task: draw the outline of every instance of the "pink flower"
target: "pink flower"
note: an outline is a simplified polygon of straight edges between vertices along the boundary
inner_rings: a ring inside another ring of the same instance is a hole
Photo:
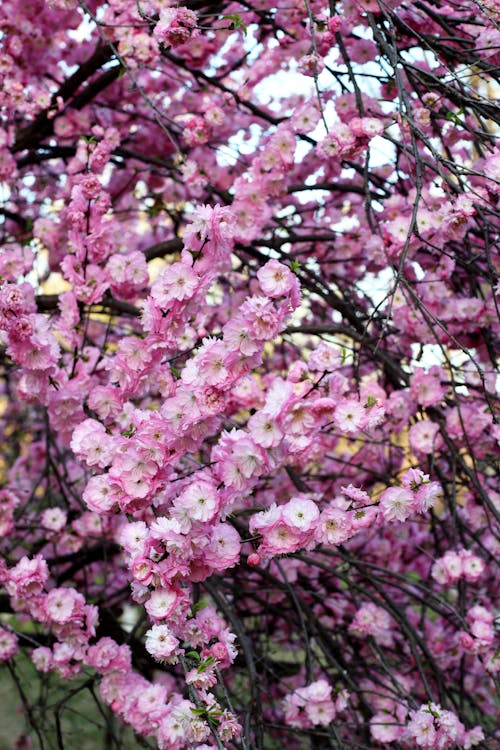
[[[379,500],[379,506],[383,514],[384,519],[390,521],[396,520],[401,521],[405,521],[411,514],[413,510],[414,497],[412,492],[404,488],[394,487],[390,487],[383,492]]]
[[[293,693],[286,696],[283,702],[286,723],[291,726],[307,728],[314,726],[326,726],[335,718],[337,710],[331,698],[332,687],[325,679],[319,679],[305,687],[297,688]]]
[[[9,660],[18,650],[18,640],[15,634],[5,629],[0,627],[0,662]]]
[[[74,429],[71,443],[71,447],[74,453],[85,460],[88,466],[97,466],[104,469],[111,462],[113,453],[112,448],[112,440],[106,433],[104,426],[96,420],[92,419],[87,419]]]
[[[195,360],[197,371],[197,379],[203,381],[206,385],[219,386],[227,381],[229,374],[227,367],[228,351],[224,342],[211,339],[206,339],[198,351]]]
[[[298,550],[304,544],[304,535],[296,528],[292,527],[285,522],[281,521],[271,526],[269,529],[262,530],[264,539],[261,549],[261,553],[274,555],[278,554],[289,554]]]
[[[31,658],[36,669],[41,672],[46,673],[50,671],[53,667],[53,661],[52,652],[49,648],[45,647],[40,647],[33,650],[31,654]]]
[[[118,253],[111,256],[108,260],[106,268],[110,281],[110,288],[113,295],[121,299],[133,299],[147,285],[149,278],[145,256],[142,252],[136,251],[126,253]]]
[[[441,381],[445,379],[445,373],[440,367],[432,366],[427,374],[422,368],[416,368],[411,380],[410,391],[410,395],[422,406],[426,407],[435,405],[441,402],[446,392],[446,385],[442,385]]]
[[[324,62],[317,54],[309,54],[307,55],[303,55],[299,60],[297,66],[297,70],[304,75],[314,77],[318,76],[321,71],[324,67]]]
[[[265,295],[273,298],[277,298],[285,295],[298,283],[295,276],[288,267],[273,259],[269,261],[258,270],[257,276],[261,288]]]
[[[174,589],[168,589],[160,588],[153,591],[148,601],[146,602],[145,607],[148,614],[153,620],[167,620],[177,606],[179,597],[178,592]]]
[[[158,277],[152,286],[151,295],[157,304],[163,309],[169,308],[172,302],[188,300],[193,296],[199,284],[199,280],[191,267],[184,263],[178,262],[167,267]]]
[[[253,439],[256,443],[264,448],[269,448],[278,446],[283,438],[283,433],[277,423],[275,418],[261,410],[252,415],[248,422],[248,428]]]
[[[418,746],[426,748],[430,748],[434,747],[436,736],[436,731],[433,714],[424,708],[416,712],[412,712],[412,717],[406,727],[405,732],[409,737],[415,741]]]
[[[168,626],[164,624],[154,625],[146,632],[145,641],[146,650],[156,659],[160,661],[169,660],[175,653],[179,645],[178,639],[173,636]]]
[[[414,508],[416,512],[423,513],[433,507],[437,498],[442,494],[442,490],[441,485],[437,482],[424,482],[418,489],[414,498]]]
[[[215,518],[220,506],[220,499],[216,488],[214,484],[206,480],[201,480],[189,486],[188,486],[174,502],[174,507],[183,509],[191,520],[202,522],[210,522]]]
[[[280,332],[283,316],[277,313],[276,309],[271,300],[264,297],[254,296],[247,299],[240,308],[240,312],[246,321],[251,333],[256,340],[272,340]]]
[[[363,117],[359,118],[354,118],[349,122],[349,126],[354,135],[361,137],[371,138],[382,135],[384,128],[383,122],[377,118],[371,117]]]
[[[364,505],[369,504],[370,500],[369,494],[360,488],[356,487],[350,484],[346,487],[342,487],[340,488],[343,495],[347,498],[358,504]]]
[[[410,427],[409,434],[410,448],[416,453],[420,453],[429,454],[434,452],[437,447],[437,438],[439,431],[439,425],[429,420],[424,419],[414,424]]]
[[[47,595],[44,602],[44,609],[47,619],[57,624],[63,624],[75,620],[81,621],[84,613],[84,609],[85,601],[83,596],[74,589],[68,588],[53,588]]]
[[[177,46],[184,43],[191,38],[199,35],[200,31],[197,27],[197,17],[196,12],[182,6],[175,8],[162,8],[159,19],[154,29],[153,35],[159,42],[174,46]]]
[[[47,564],[40,554],[31,559],[24,557],[19,561],[15,567],[10,570],[8,580],[6,586],[9,593],[14,596],[21,598],[29,598],[40,594],[49,576],[49,572]]]
[[[464,733],[463,746],[464,750],[470,750],[470,748],[474,747],[484,740],[485,738],[484,732],[482,728],[477,726]]]
[[[460,550],[459,553],[462,563],[463,575],[466,580],[470,582],[476,581],[480,578],[484,571],[486,566],[484,560],[474,554],[469,550]]]
[[[316,349],[312,351],[309,357],[308,364],[309,370],[323,372],[331,372],[341,365],[341,357],[338,348],[324,342],[320,342]]]
[[[105,674],[110,671],[119,671],[126,672],[130,671],[131,663],[131,654],[129,646],[126,644],[119,645],[109,637],[104,637],[98,640],[96,644],[89,647],[87,653],[86,660],[89,665],[94,668],[101,674]]]
[[[118,504],[118,500],[122,493],[119,487],[116,483],[111,482],[108,475],[95,476],[90,478],[83,493],[83,499],[89,509],[99,513],[110,513]]]
[[[248,357],[258,352],[261,346],[256,336],[250,331],[245,317],[241,315],[234,315],[225,325],[223,329],[224,337],[224,341],[230,351],[238,351],[242,354]]]
[[[281,514],[285,523],[291,527],[303,533],[313,531],[317,524],[320,515],[318,507],[314,501],[306,497],[294,497],[281,507]]]
[[[366,415],[364,407],[356,399],[345,399],[339,403],[335,409],[334,416],[334,421],[336,426],[341,432],[345,432],[349,434],[354,434],[364,427],[366,419]]]
[[[402,728],[394,718],[386,713],[376,713],[370,720],[370,731],[371,735],[376,742],[387,743],[398,740],[403,732]]]
[[[49,508],[44,511],[41,516],[41,522],[45,529],[57,532],[62,530],[65,526],[67,522],[67,513],[58,507]]]
[[[324,509],[321,513],[318,525],[315,531],[315,538],[318,543],[322,543],[327,545],[343,543],[353,535],[352,513],[331,506]]]
[[[209,546],[204,550],[203,557],[204,561],[212,568],[217,571],[222,571],[236,564],[239,559],[241,546],[240,536],[236,530],[229,523],[220,523],[215,526],[213,530],[211,540]]]
[[[198,206],[194,215],[191,225],[188,226],[184,235],[184,240],[185,246],[189,249],[199,250],[206,241],[210,241],[215,254],[216,259],[227,254],[232,248],[234,232],[231,220],[231,209],[227,207],[221,207],[218,203],[215,206],[203,205]]]
[[[446,552],[441,561],[444,569],[448,577],[449,582],[453,582],[457,580],[462,576],[463,570],[463,566],[461,556],[457,553],[451,550]]]
[[[390,616],[386,610],[370,602],[361,606],[358,610],[349,628],[350,631],[359,637],[363,637],[370,634],[378,644],[385,646],[391,646],[394,641],[392,631],[393,623]]]

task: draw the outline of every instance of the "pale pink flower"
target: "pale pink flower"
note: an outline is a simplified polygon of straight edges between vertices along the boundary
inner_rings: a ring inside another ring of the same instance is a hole
[[[262,546],[263,552],[273,554],[289,554],[298,550],[303,544],[303,535],[299,530],[290,526],[284,522],[278,522],[263,533],[264,539]]]
[[[248,428],[253,439],[256,443],[264,448],[269,448],[278,446],[283,438],[283,433],[277,423],[275,418],[266,412],[261,410],[252,415],[248,421]]]
[[[288,501],[285,505],[281,506],[281,511],[282,517],[286,524],[302,532],[309,532],[315,529],[320,515],[318,507],[314,501],[306,497],[294,497]]]
[[[334,422],[336,426],[341,432],[345,432],[349,434],[354,434],[364,427],[366,419],[365,409],[358,400],[352,399],[345,399],[339,403],[335,409],[334,416]]]
[[[76,455],[84,459],[88,466],[96,466],[102,469],[111,463],[113,454],[111,438],[107,435],[105,427],[99,422],[93,419],[86,419],[74,429],[71,444],[71,448]]]
[[[225,325],[223,329],[224,341],[230,351],[239,351],[244,355],[248,357],[259,351],[261,345],[253,333],[249,329],[247,321],[243,315],[234,315]]]
[[[184,235],[184,242],[188,249],[192,244],[195,249],[199,249],[205,241],[209,240],[212,244],[214,249],[219,253],[226,253],[232,248],[234,232],[232,224],[232,218],[231,209],[227,207],[221,207],[218,203],[214,206],[204,205],[198,205],[191,223],[187,228]]]
[[[220,506],[220,499],[216,488],[214,484],[205,480],[201,480],[188,486],[174,502],[174,506],[181,508],[187,512],[189,518],[196,521],[205,522],[210,522],[215,518]]]
[[[484,560],[474,554],[469,550],[460,550],[459,553],[462,561],[463,575],[467,581],[473,582],[479,579],[484,571],[486,566]]]
[[[404,488],[396,487],[390,487],[381,494],[379,501],[379,506],[383,514],[385,520],[391,521],[395,520],[404,521],[412,514],[414,500],[412,492]]]
[[[153,620],[164,620],[168,618],[176,608],[178,600],[178,592],[174,589],[168,589],[160,588],[153,591],[148,601],[146,602],[145,607],[148,614]]]
[[[153,625],[151,629],[147,631],[145,638],[145,646],[147,651],[155,658],[161,661],[170,659],[175,652],[179,644],[178,639],[173,636],[168,626],[164,624]]]
[[[485,738],[484,732],[482,728],[477,726],[470,730],[465,733],[463,741],[463,746],[464,750],[470,750],[470,748],[474,747],[484,740]]]
[[[331,372],[341,365],[341,357],[338,348],[325,342],[320,342],[316,349],[312,351],[309,357],[308,364],[309,370],[323,372]]]
[[[371,602],[361,605],[348,629],[358,637],[363,637],[370,634],[379,645],[388,646],[393,644],[392,626],[393,624],[390,616],[387,611]]]
[[[332,544],[340,544],[346,541],[353,535],[352,513],[331,506],[324,509],[321,513],[318,525],[315,531],[315,537],[318,542],[329,545]]]
[[[173,302],[189,300],[194,294],[199,284],[199,280],[191,267],[184,263],[176,262],[166,268],[158,277],[152,285],[151,295],[160,307],[164,309],[169,307]]]
[[[277,298],[286,294],[292,289],[297,282],[295,276],[289,268],[276,260],[272,259],[259,269],[257,276],[261,288],[265,295],[273,298]]]
[[[67,513],[60,508],[56,507],[49,508],[44,511],[41,516],[41,523],[43,527],[49,530],[57,532],[62,530],[65,526],[67,521]]]
[[[49,576],[49,572],[47,564],[41,555],[37,555],[31,559],[25,556],[9,571],[9,577],[6,584],[6,587],[10,595],[22,598],[29,598],[40,594]]]
[[[373,739],[378,742],[387,743],[398,740],[402,733],[402,729],[398,722],[390,715],[386,713],[376,713],[370,720],[370,732]]]
[[[90,478],[83,493],[83,499],[90,510],[100,513],[109,513],[117,506],[119,494],[117,494],[118,486],[110,481],[109,475],[105,475],[95,476]]]
[[[414,508],[417,512],[422,513],[433,507],[438,496],[442,494],[442,486],[437,482],[424,482],[417,490],[414,499]]]
[[[212,532],[211,540],[209,546],[204,550],[203,559],[209,566],[216,570],[224,570],[236,564],[239,559],[241,546],[240,536],[236,530],[229,523],[220,523],[215,526]]]
[[[18,650],[18,640],[15,634],[5,629],[0,627],[0,662],[10,659]]]
[[[83,596],[74,589],[66,588],[53,588],[47,595],[44,604],[44,610],[47,618],[55,623],[61,624],[66,623],[73,619],[82,617],[85,601]]]
[[[454,582],[462,576],[463,570],[463,566],[461,556],[456,552],[452,550],[448,550],[444,555],[441,562],[450,582]]]
[[[414,424],[410,427],[409,434],[410,448],[416,453],[431,454],[436,448],[436,437],[439,432],[439,425],[429,420],[425,419]]]
[[[53,665],[52,658],[52,651],[47,647],[37,647],[31,654],[31,659],[37,670],[43,673],[47,673],[51,670]]]

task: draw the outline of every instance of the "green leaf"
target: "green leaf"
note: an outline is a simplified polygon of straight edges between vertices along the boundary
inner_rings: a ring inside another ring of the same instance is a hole
[[[206,709],[204,708],[197,708],[191,707],[191,709],[190,709],[193,714],[197,716],[205,716],[206,714]]]
[[[244,23],[241,17],[237,12],[233,14],[228,14],[221,17],[225,20],[228,20],[230,23],[230,27],[232,30],[236,30],[241,29],[244,35],[247,36],[247,27]]]
[[[128,438],[132,437],[135,431],[132,423],[131,422],[128,430],[126,430],[122,431],[121,435]]]

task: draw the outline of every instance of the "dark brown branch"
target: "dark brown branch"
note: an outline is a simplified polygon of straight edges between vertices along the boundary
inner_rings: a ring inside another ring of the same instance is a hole
[[[111,49],[107,46],[98,44],[92,56],[77,69],[59,88],[53,95],[49,107],[38,114],[33,122],[18,132],[12,151],[14,153],[33,147],[53,132],[54,119],[48,116],[56,105],[59,98],[65,103],[75,94],[79,87],[105,64],[111,60],[113,55]]]

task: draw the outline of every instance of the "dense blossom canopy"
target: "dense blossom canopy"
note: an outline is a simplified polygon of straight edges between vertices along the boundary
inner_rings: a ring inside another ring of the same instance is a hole
[[[64,720],[87,692],[98,709],[91,718],[107,748],[128,748],[122,725],[144,747],[166,750],[352,748],[499,749],[498,706],[500,647],[494,630],[499,614],[500,495],[495,467],[500,436],[495,410],[498,309],[500,154],[498,147],[499,0],[275,0],[185,0],[1,0],[0,19],[0,416],[3,438],[0,471],[0,673],[19,694],[27,724],[15,747],[75,748]]]

